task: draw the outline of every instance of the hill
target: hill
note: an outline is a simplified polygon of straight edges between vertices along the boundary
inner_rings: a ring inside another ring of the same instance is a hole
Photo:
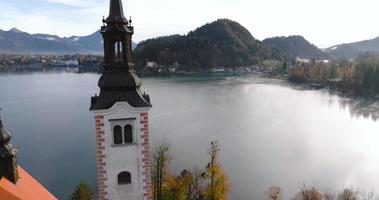
[[[338,59],[339,58],[343,58],[352,59],[356,58],[361,54],[366,52],[371,51],[379,52],[379,37],[373,39],[350,43],[342,44],[333,46],[326,49],[324,50],[334,58]]]
[[[75,54],[79,53],[86,54],[103,54],[103,50],[102,37],[99,31],[87,36],[82,36],[60,37],[55,35],[43,34],[30,34],[26,32],[21,31],[15,28],[8,31],[0,30],[0,53],[17,54],[32,54],[30,53],[39,54]]]
[[[137,68],[145,65],[147,61],[154,61],[161,65],[171,65],[177,62],[182,66],[192,69],[206,69],[216,67],[234,67],[252,65],[269,58],[280,59],[285,55],[277,49],[268,46],[257,40],[251,35],[249,31],[238,23],[227,19],[220,19],[214,22],[209,23],[194,30],[185,35],[175,35],[156,38],[147,40],[139,43],[134,52],[134,57]]]
[[[277,48],[291,55],[303,58],[313,59],[324,59],[328,57],[323,51],[316,46],[312,44],[308,41],[302,36],[300,36],[294,35],[296,36],[282,37],[276,37],[270,38],[263,40],[263,43]]]

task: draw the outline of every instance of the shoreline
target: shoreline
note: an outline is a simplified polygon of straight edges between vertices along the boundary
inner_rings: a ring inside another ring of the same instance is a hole
[[[343,96],[353,98],[360,98],[379,99],[379,94],[369,94],[359,93],[351,89],[344,89],[340,87],[318,81],[304,81],[300,82],[291,80],[289,76],[279,75],[274,75],[266,72],[258,71],[251,72],[193,72],[175,73],[153,74],[145,74],[138,72],[136,73],[142,78],[156,78],[185,77],[236,77],[257,76],[261,78],[275,79],[285,81],[290,84],[308,90],[320,90],[325,89],[331,92],[335,92]],[[56,68],[47,70],[23,71],[16,71],[0,72],[0,76],[5,75],[12,75],[45,74],[55,74],[53,73],[62,74],[66,73],[71,74],[99,74],[99,72],[91,71],[84,71],[68,70],[65,68]]]

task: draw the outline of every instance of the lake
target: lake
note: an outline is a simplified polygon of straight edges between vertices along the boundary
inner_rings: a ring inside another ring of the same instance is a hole
[[[230,200],[263,199],[264,192],[270,185],[279,185],[284,193],[285,199],[290,199],[298,190],[298,185],[303,182],[325,189],[338,190],[352,185],[367,190],[373,189],[379,192],[379,124],[376,120],[379,116],[379,106],[371,101],[344,97],[325,90],[306,90],[283,81],[252,76],[234,77],[211,76],[203,77],[143,78],[143,90],[150,94],[153,107],[150,113],[150,132],[153,142],[168,139],[173,147],[173,157],[172,166],[175,171],[186,168],[204,167],[207,159],[206,153],[210,140],[217,140],[222,148],[220,154],[222,167],[226,170],[231,183]],[[99,74],[48,73],[42,74],[0,75],[0,105],[5,125],[13,134],[12,143],[18,147],[18,163],[60,199],[67,199],[82,178],[96,188],[95,132],[93,116],[89,111],[90,97],[99,91],[97,84]]]

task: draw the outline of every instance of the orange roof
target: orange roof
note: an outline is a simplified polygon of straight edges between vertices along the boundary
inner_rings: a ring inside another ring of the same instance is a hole
[[[4,177],[1,178],[0,183],[0,199],[3,200],[57,200],[57,198],[55,197],[48,191],[30,175],[23,169],[19,165],[18,167],[19,178],[16,184],[14,184]]]

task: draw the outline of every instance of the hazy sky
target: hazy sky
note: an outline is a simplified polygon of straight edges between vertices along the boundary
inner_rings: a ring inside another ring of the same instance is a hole
[[[213,21],[219,18],[227,18],[237,21],[250,30],[254,37],[260,40],[274,36],[302,35],[311,42],[320,47],[326,47],[341,43],[373,38],[379,36],[379,0],[373,0],[238,0],[123,0],[125,14],[133,16],[134,25],[136,29],[134,40],[138,41],[157,36],[179,33],[183,34],[205,23]],[[103,15],[107,16],[109,8],[109,0],[0,0],[0,29],[7,30],[13,27],[32,33],[43,33],[56,34],[60,36],[87,35],[97,30],[101,25],[101,19]]]

